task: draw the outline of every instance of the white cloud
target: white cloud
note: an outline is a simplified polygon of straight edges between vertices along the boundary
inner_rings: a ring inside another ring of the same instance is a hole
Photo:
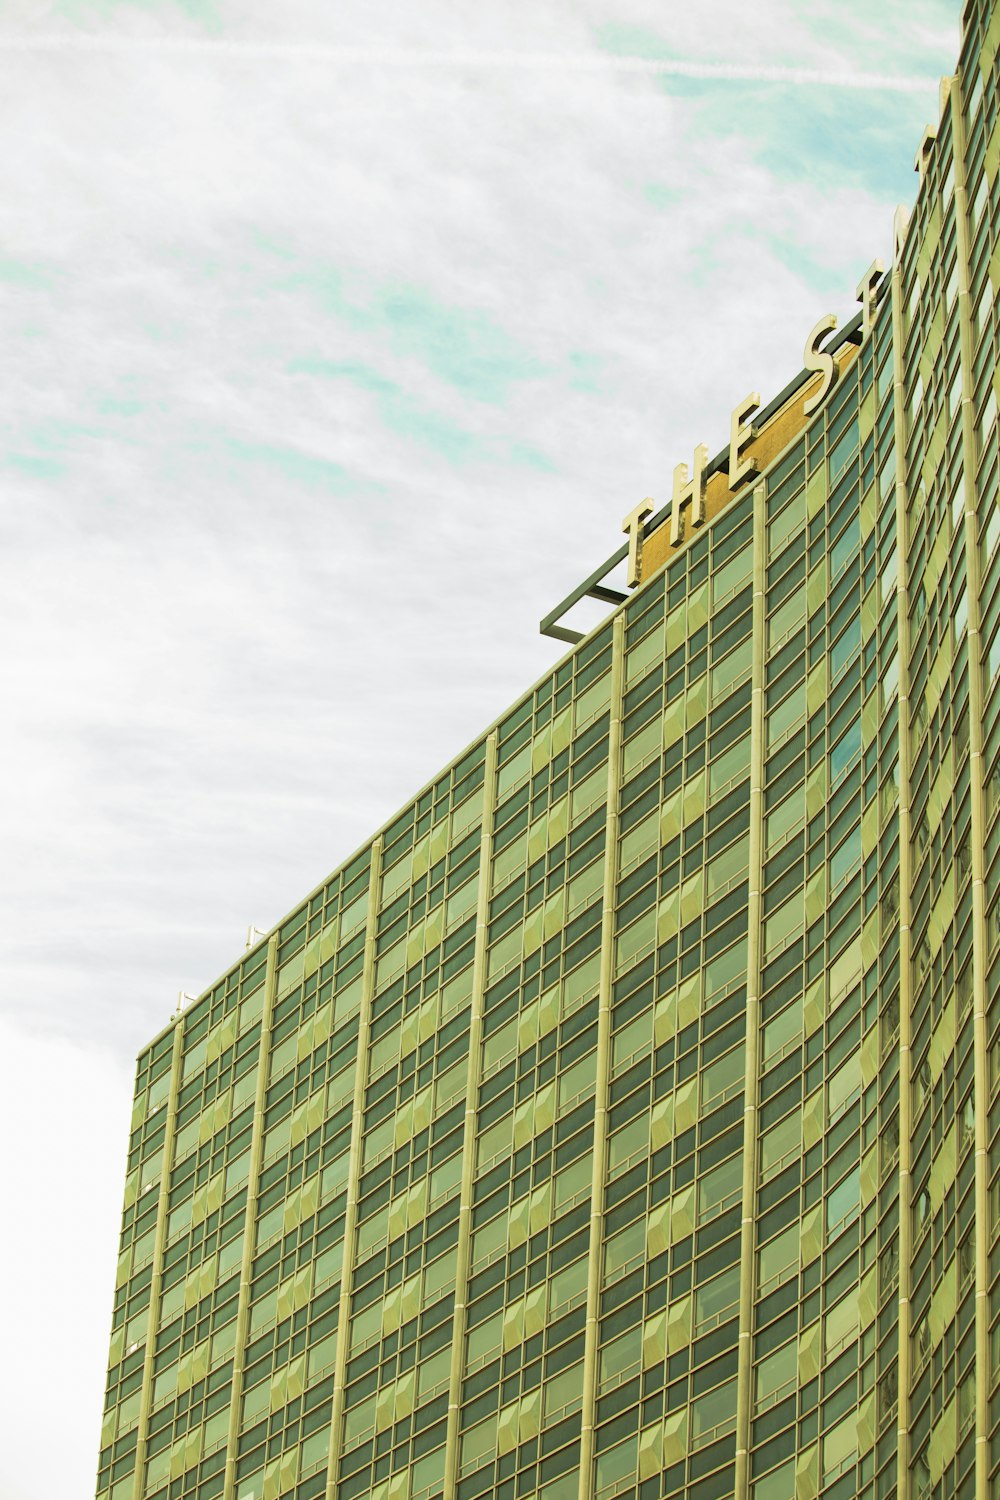
[[[0,1055],[4,1060],[3,1087],[0,1091],[0,1137],[5,1143],[3,1168],[5,1233],[0,1238],[0,1279],[4,1288],[4,1358],[0,1372],[0,1392],[6,1437],[0,1448],[0,1500],[41,1500],[92,1493],[96,1470],[131,1094],[130,1072],[105,1050],[33,1032],[0,1016]]]
[[[8,993],[37,992],[48,1017],[71,1030],[97,1025],[130,1052],[163,1021],[178,987],[199,988],[230,959],[247,922],[269,923],[540,672],[554,650],[535,636],[537,618],[618,544],[620,519],[639,494],[663,495],[671,468],[702,439],[721,447],[730,406],[752,386],[773,393],[799,365],[804,335],[827,305],[849,315],[856,276],[889,242],[891,209],[849,161],[837,186],[780,175],[749,131],[743,96],[709,83],[690,99],[643,75],[374,69],[145,55],[24,57],[1,102],[0,276],[11,332],[0,354],[5,380],[4,626],[20,643],[0,669],[8,714],[5,804]],[[380,9],[384,49],[592,53],[610,23],[607,6],[552,3],[530,11],[477,9],[455,35],[447,9]],[[815,68],[829,50],[798,7],[713,4],[671,15],[670,47],[683,56]],[[212,46],[314,35],[323,47],[371,46],[370,11],[303,7],[232,12]],[[830,66],[898,71],[888,35],[879,50],[834,48]],[[144,40],[151,22],[117,10],[92,13],[105,34]],[[660,8],[638,3],[613,18],[643,36],[663,27]],[[160,13],[158,29],[187,43],[195,34],[186,20]],[[899,149],[906,169],[916,128]]]
[[[96,1025],[129,1053],[163,1021],[178,987],[199,988],[230,960],[248,922],[269,923],[540,672],[554,650],[535,636],[537,618],[618,544],[620,519],[638,495],[663,495],[672,467],[701,440],[722,446],[729,407],[751,387],[774,393],[799,366],[804,335],[827,305],[847,316],[857,275],[889,242],[892,207],[857,168],[865,138],[853,138],[838,182],[835,140],[815,181],[781,174],[756,137],[763,97],[704,82],[690,98],[638,73],[375,69],[138,53],[116,56],[24,55],[0,102],[0,288],[9,332],[0,355],[6,392],[3,627],[19,644],[0,669],[7,713],[3,823],[8,994],[34,993],[50,1020],[72,1031]],[[437,51],[588,54],[605,67],[611,19],[626,41],[663,35],[661,6],[549,5],[473,9],[456,34],[449,8],[363,7],[226,10],[215,45],[279,46],[307,34],[323,47]],[[851,55],[843,25],[833,46],[797,6],[736,7],[715,1],[670,14],[670,50],[723,65],[788,67],[933,72],[927,54],[868,19],[864,46]],[[198,35],[183,16],[83,7],[74,14],[131,44],[152,30],[186,43]],[[918,128],[899,131],[901,172],[907,172]],[[799,111],[809,95],[777,91],[772,108]],[[921,120],[924,102],[894,95],[892,107]],[[917,16],[927,30],[946,8],[925,3]],[[13,5],[7,35],[29,14]],[[884,135],[866,153],[886,160]]]

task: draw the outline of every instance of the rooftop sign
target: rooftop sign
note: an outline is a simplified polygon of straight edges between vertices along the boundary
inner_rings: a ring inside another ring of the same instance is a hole
[[[828,397],[840,375],[870,333],[883,280],[884,264],[876,259],[856,288],[862,307],[836,340],[829,341],[839,323],[835,314],[825,314],[811,330],[805,344],[802,372],[761,412],[759,392],[750,392],[731,412],[729,445],[709,462],[707,446],[700,444],[695,447],[690,475],[686,462],[674,467],[671,505],[656,513],[653,500],[647,496],[625,516],[621,525],[628,541],[540,622],[540,633],[575,645],[584,635],[559,623],[567,612],[585,596],[620,605],[629,595],[607,585],[604,579],[627,558],[627,588],[633,589],[660,569],[691,535],[727,506],[748,480],[765,470]]]

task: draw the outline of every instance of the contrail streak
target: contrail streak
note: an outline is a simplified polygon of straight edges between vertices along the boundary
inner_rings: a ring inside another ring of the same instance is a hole
[[[42,53],[147,54],[320,63],[332,66],[409,70],[474,70],[674,76],[705,80],[766,82],[825,88],[924,93],[936,87],[937,80],[922,76],[726,63],[589,54],[367,48],[294,41],[230,40],[166,37],[126,37],[56,33],[44,35],[0,35],[0,52]]]

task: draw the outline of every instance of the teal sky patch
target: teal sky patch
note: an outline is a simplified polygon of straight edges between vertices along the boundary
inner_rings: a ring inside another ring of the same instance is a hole
[[[595,31],[595,41],[600,49],[613,55],[641,59],[650,62],[676,62],[680,60],[676,51],[661,37],[643,28],[615,23],[607,23]],[[661,84],[673,97],[701,99],[708,90],[719,87],[720,81],[727,87],[730,81],[691,77],[676,73],[664,74],[659,76]]]
[[[311,290],[333,315],[354,329],[381,336],[394,352],[420,360],[437,378],[460,390],[467,397],[487,404],[502,405],[514,384],[547,374],[536,358],[482,310],[442,304],[416,285],[366,286],[360,277],[348,278],[334,267],[315,267],[295,275],[283,285]]]
[[[778,262],[786,267],[805,284],[820,293],[829,286],[830,276],[830,268],[806,253],[800,245],[790,245],[784,236],[777,234],[767,234],[762,237]]]
[[[650,60],[669,59],[676,55],[661,37],[640,27],[609,21],[595,30],[595,40],[600,49],[615,55],[642,58]]]
[[[60,477],[65,473],[66,465],[62,460],[53,456],[35,453],[11,452],[6,455],[5,460],[7,466],[31,477],[42,479],[51,479]]]
[[[557,472],[557,466],[547,454],[531,445],[518,442],[511,442],[509,446],[509,458],[519,467],[526,468],[550,474]]]
[[[585,393],[598,394],[602,389],[602,383],[599,377],[604,365],[604,359],[599,355],[585,351],[570,351],[569,360],[572,372],[569,388]]]
[[[107,24],[123,13],[138,12],[145,16],[151,8],[147,0],[57,0],[50,8],[50,14],[72,21],[96,21]],[[224,26],[216,0],[168,0],[167,4],[158,8],[162,11],[161,21],[169,19],[171,11],[194,23],[209,35],[222,35]]]
[[[851,187],[898,201],[911,201],[915,192],[912,141],[920,139],[927,104],[920,95],[851,89],[809,90],[791,82],[688,79],[663,74],[657,85],[672,98],[686,98],[692,105],[685,129],[692,139],[736,139],[781,182],[807,182],[836,191]]]
[[[535,360],[519,347],[503,329],[482,312],[442,306],[415,287],[406,287],[379,295],[376,316],[401,351],[420,357],[438,377],[478,400],[496,405],[505,399],[512,384],[541,374]]]
[[[245,441],[226,437],[223,441],[225,449],[237,460],[269,466],[285,478],[313,490],[331,491],[338,494],[353,493],[372,487],[371,482],[361,479],[337,463],[290,446]]]
[[[474,432],[422,403],[403,387],[363,361],[335,361],[318,357],[305,357],[290,361],[289,373],[310,375],[330,380],[348,382],[375,397],[380,420],[389,431],[404,439],[430,448],[446,461],[456,467],[478,461],[506,460],[519,466],[552,470],[554,466],[545,455],[525,445]]]
[[[400,386],[361,361],[334,361],[317,358],[302,358],[289,363],[290,372],[317,376],[354,385],[375,397],[380,420],[387,429],[399,436],[431,448],[453,465],[462,465],[481,456],[484,445],[480,437],[419,403]]]
[[[137,415],[145,410],[145,403],[138,399],[134,398],[108,396],[97,400],[96,409],[104,415],[129,417]]]
[[[101,393],[95,393],[93,404],[95,410],[103,416],[131,418],[145,412],[150,404],[138,378],[133,375],[121,374],[113,383],[111,388]],[[151,397],[155,406],[155,393],[150,392]]]
[[[756,159],[782,181],[807,181],[838,187],[857,186],[877,196],[910,202],[916,190],[912,171],[913,143],[919,140],[927,112],[937,107],[932,84],[925,99],[919,92],[895,92],[876,87],[858,89],[776,81],[754,81],[727,77],[697,78],[663,72],[656,82],[667,96],[694,104],[688,130],[700,139],[733,137],[749,144]],[[890,11],[899,12],[899,39],[889,60],[863,52],[858,39],[858,9],[847,5],[836,24],[829,9],[822,10],[823,37],[840,43],[841,66],[902,76],[935,76],[937,57],[899,5],[889,0]],[[594,31],[596,43],[605,53],[672,62],[678,54],[663,37],[640,27],[609,23]],[[930,20],[945,23],[954,20],[941,2],[923,8]],[[796,58],[773,57],[775,65],[795,67]],[[656,197],[646,192],[647,200],[658,208]]]
[[[643,185],[642,192],[645,199],[652,207],[660,211],[665,211],[682,200],[683,195],[679,190],[671,188],[664,183],[656,182],[649,182]]]
[[[19,448],[5,453],[4,461],[9,467],[38,478],[56,478],[66,473],[71,460],[76,457],[76,451],[81,439],[99,438],[104,435],[103,429],[81,423],[51,419],[26,425],[21,431]]]
[[[920,96],[843,90],[811,93],[789,85],[744,86],[739,113],[740,124],[758,144],[757,158],[781,179],[828,184],[831,190],[855,186],[883,198],[911,201],[916,192],[912,143],[920,139],[926,104]]]
[[[0,255],[0,282],[28,288],[45,289],[51,286],[55,278],[52,272],[45,268],[31,263]]]
[[[961,6],[953,0],[880,0],[880,27],[884,36],[891,39],[892,56],[886,59],[858,23],[867,19],[859,0],[840,0],[837,5],[825,5],[817,13],[815,29],[833,54],[835,48],[844,59],[857,59],[857,67],[903,75],[927,74],[933,80],[940,70],[941,54],[934,44],[942,33],[953,33],[947,48],[948,57],[958,52],[961,41],[959,21]]]

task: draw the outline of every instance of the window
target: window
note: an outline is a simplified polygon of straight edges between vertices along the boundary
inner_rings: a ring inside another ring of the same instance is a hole
[[[762,1360],[756,1370],[756,1406],[758,1412],[766,1410],[795,1388],[797,1383],[798,1349],[797,1340],[792,1340]]]
[[[740,1286],[740,1268],[737,1263],[698,1287],[695,1294],[695,1334],[699,1335],[721,1324],[738,1309]]]
[[[832,1236],[837,1234],[856,1218],[860,1207],[860,1182],[859,1169],[855,1168],[834,1187],[829,1190],[826,1201],[827,1233]]]

